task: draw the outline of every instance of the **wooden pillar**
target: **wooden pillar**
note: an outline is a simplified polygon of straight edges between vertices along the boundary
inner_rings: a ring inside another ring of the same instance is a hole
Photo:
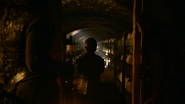
[[[55,42],[58,42],[60,40],[62,40],[57,38],[59,37],[63,38],[62,37],[61,35],[62,31],[61,27],[62,28],[61,22],[62,24],[61,18],[62,18],[60,14],[62,13],[62,5],[60,0],[50,0],[49,4],[50,10],[49,14],[51,18],[55,25],[55,32],[56,30],[55,36],[53,42],[54,40],[54,44],[58,44]]]
[[[69,45],[70,56],[71,55],[73,55],[73,45]]]
[[[140,104],[140,73],[139,69],[140,65],[140,48],[141,40],[141,36],[137,28],[137,21],[138,17],[141,12],[141,0],[134,0],[133,7],[133,61],[132,76],[132,104]]]
[[[62,62],[64,62],[65,64],[66,60],[66,44],[62,44]]]
[[[113,43],[114,43],[114,81],[116,81],[116,77],[117,67],[117,40],[115,39]]]
[[[143,104],[144,103],[144,81],[143,78],[140,78],[140,104]],[[144,10],[144,0],[141,0],[141,11],[137,11],[143,13]],[[141,35],[140,36],[141,36],[141,42],[140,42],[141,44],[140,44],[141,49],[140,50],[142,50],[143,32],[142,33],[140,32]],[[142,60],[143,58],[142,58],[142,51],[140,51],[140,64],[142,63]],[[138,27],[138,28],[141,28],[141,26]],[[142,77],[142,74],[141,77]],[[140,70],[141,71],[141,70]],[[143,71],[143,70],[142,71]],[[143,72],[142,72],[143,73]]]
[[[123,61],[122,65],[123,63],[122,68],[123,66],[122,71],[123,69],[122,74],[122,93],[125,94],[124,90],[125,92],[125,71],[126,57],[126,44],[125,43],[127,42],[125,42],[127,38],[126,34],[127,36],[127,34],[124,33],[122,41],[122,50],[123,48],[122,53],[123,57]]]
[[[109,44],[110,48],[110,55],[112,53],[111,49],[112,51],[112,41],[110,41],[110,46]]]

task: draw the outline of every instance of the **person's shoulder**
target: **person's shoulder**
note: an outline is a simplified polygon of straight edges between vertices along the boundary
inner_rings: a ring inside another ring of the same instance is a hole
[[[100,60],[104,61],[104,59],[98,55],[95,56]]]

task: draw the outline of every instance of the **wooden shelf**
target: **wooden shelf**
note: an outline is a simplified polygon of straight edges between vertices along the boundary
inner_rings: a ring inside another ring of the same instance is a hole
[[[132,46],[133,44],[133,38],[129,38],[125,40],[125,46]]]
[[[121,92],[124,96],[124,98],[128,104],[131,104],[132,98],[132,97],[131,93],[127,93],[129,92],[125,89],[125,75],[126,75],[130,78],[132,78],[132,65],[126,63],[126,56],[131,53],[133,53],[133,38],[129,38],[127,39],[125,38],[124,40],[120,40],[122,39],[116,41],[117,50],[120,51],[115,53],[119,53],[120,59],[122,55],[124,56],[123,59],[123,61],[119,59],[116,59],[115,63],[117,63],[115,64],[119,67],[119,71],[118,68],[115,73],[116,77],[115,78],[116,80],[115,81],[117,86],[120,91],[120,94]],[[122,79],[123,81],[121,82],[119,78],[119,74],[122,72],[123,75],[121,76],[123,77]],[[125,42],[123,41],[125,40]]]
[[[133,53],[133,47],[131,46],[127,46],[126,49],[126,54]]]
[[[131,78],[132,76],[132,65],[126,64],[125,62],[124,69],[125,73],[127,73]]]
[[[132,94],[127,91],[122,85],[122,84],[118,78],[116,81],[117,88],[119,89],[120,93],[122,93],[124,97],[125,101],[126,99],[127,104],[131,104]]]
[[[117,67],[118,65],[121,69],[122,68],[123,62],[120,60],[116,60]]]
[[[116,79],[116,83],[118,90],[119,88],[120,93],[122,93],[122,83],[117,77]]]
[[[127,103],[127,104],[131,104],[132,97],[131,93],[128,93],[126,89],[123,89],[124,94],[123,94],[125,99]]]

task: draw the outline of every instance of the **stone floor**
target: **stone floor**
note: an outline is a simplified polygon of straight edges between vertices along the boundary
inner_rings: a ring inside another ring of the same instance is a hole
[[[61,101],[60,104],[98,104],[99,101],[99,104],[126,104],[126,103],[123,97],[120,93],[115,84],[114,83],[114,79],[113,70],[112,70],[108,68],[106,68],[103,74],[100,76],[102,84],[102,94],[97,98],[99,98],[98,102],[94,103],[93,102],[91,98],[90,100],[90,97],[79,95],[77,91],[75,90],[69,93],[63,94],[60,95],[64,95],[60,97]]]

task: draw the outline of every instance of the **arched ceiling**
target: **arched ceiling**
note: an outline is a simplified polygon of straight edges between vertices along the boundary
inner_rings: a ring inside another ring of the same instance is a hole
[[[77,30],[72,32],[68,34],[67,33],[67,38],[69,38],[69,36],[73,36],[73,39],[77,39],[81,40],[83,37],[83,40],[87,38],[92,37],[96,39],[97,41],[106,40],[108,37],[108,39],[112,38],[112,36],[118,37],[117,36],[117,34],[113,31],[105,27],[101,26],[93,26],[95,27],[90,27]],[[105,34],[106,36],[106,37],[104,36]]]
[[[64,0],[60,1],[62,2],[62,31],[66,33],[69,33],[75,30],[85,28],[90,28],[103,27],[98,29],[106,28],[108,30],[113,31],[117,34],[121,34],[124,32],[131,32],[132,30],[132,0],[122,0],[122,3],[121,0]],[[103,39],[113,37],[117,37],[117,35],[113,34],[110,35],[112,36],[105,34],[100,34],[103,35],[99,38]],[[97,31],[99,30],[95,29],[93,29]],[[106,38],[101,38],[104,37]]]

